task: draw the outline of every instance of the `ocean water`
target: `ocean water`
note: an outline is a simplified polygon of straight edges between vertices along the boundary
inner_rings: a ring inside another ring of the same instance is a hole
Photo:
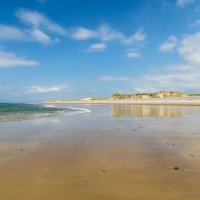
[[[80,108],[72,107],[64,105],[49,105],[33,104],[13,103],[0,103],[0,122],[17,121],[29,119],[34,119],[39,118],[50,117],[60,115],[67,115],[81,113],[86,113],[91,111],[85,108]]]

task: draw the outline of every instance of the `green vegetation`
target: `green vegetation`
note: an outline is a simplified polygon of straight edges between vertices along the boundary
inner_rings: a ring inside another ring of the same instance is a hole
[[[151,98],[162,98],[179,97],[184,97],[189,95],[179,92],[173,91],[169,92],[161,91],[160,92],[152,93],[144,93],[128,94],[124,94],[116,93],[112,95],[111,99],[134,99]]]
[[[189,94],[189,96],[200,96],[200,94]]]
[[[91,101],[95,100],[99,101],[113,100],[127,100],[140,99],[157,98],[166,98],[181,97],[196,96],[200,96],[200,94],[186,94],[181,92],[173,91],[168,92],[164,91],[159,91],[161,92],[149,93],[142,93],[124,94],[116,93],[114,94],[110,97],[90,97],[69,99],[65,99],[60,101],[61,103],[65,101]],[[48,101],[51,102],[55,102],[53,101]]]

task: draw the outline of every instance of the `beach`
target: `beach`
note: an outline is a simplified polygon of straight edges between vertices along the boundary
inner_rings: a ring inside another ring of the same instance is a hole
[[[33,200],[31,199],[44,200],[66,199],[75,200],[85,200],[102,199],[106,200],[159,199],[189,199],[194,200],[200,198],[200,184],[199,180],[200,172],[199,130],[200,108],[196,106],[178,106],[122,105],[76,105],[78,108],[91,110],[86,113],[79,113],[18,121],[0,123],[1,132],[0,133],[0,181],[0,199],[7,200]]]
[[[154,98],[136,99],[126,99],[108,100],[54,100],[48,101],[45,103],[50,104],[94,104],[99,105],[97,104],[110,105],[116,104],[125,105],[180,105],[185,106],[183,105],[192,106],[200,106],[200,97],[196,97],[182,97],[164,98]]]

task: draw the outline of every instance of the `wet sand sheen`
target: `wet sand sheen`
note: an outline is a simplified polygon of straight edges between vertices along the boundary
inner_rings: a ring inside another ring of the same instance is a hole
[[[55,123],[52,123],[54,119],[43,119],[43,123],[39,120],[18,123],[1,127],[3,131],[8,130],[12,134],[16,132],[15,127],[19,131],[29,132],[29,137],[25,139],[21,136],[20,141],[11,139],[1,133],[1,144],[7,144],[6,150],[2,148],[0,151],[1,155],[7,151],[6,158],[12,155],[11,159],[0,161],[0,199],[8,200],[13,199],[31,199],[68,199],[72,200],[113,199],[117,200],[126,199],[199,199],[200,195],[197,188],[200,188],[200,183],[198,178],[200,174],[199,165],[199,151],[197,142],[200,138],[195,127],[195,123],[183,118],[174,123],[179,124],[174,131],[173,122],[168,118],[163,120],[156,118],[150,119],[142,118],[135,120],[124,117],[117,119],[108,114],[108,107],[99,113],[93,112],[89,114],[63,118]],[[186,127],[190,129],[192,133],[188,134]],[[165,135],[165,130],[170,133]],[[40,131],[36,136],[35,131]],[[173,167],[178,167],[177,171]],[[36,123],[40,121],[40,125]],[[103,115],[107,112],[106,116]]]

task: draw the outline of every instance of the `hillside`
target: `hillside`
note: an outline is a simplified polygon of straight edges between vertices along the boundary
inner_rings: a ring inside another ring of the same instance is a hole
[[[137,99],[154,98],[165,98],[180,97],[184,97],[188,96],[187,94],[179,92],[174,91],[170,92],[160,91],[161,92],[149,93],[144,93],[128,94],[121,94],[117,93],[112,95],[111,100],[120,99]]]

